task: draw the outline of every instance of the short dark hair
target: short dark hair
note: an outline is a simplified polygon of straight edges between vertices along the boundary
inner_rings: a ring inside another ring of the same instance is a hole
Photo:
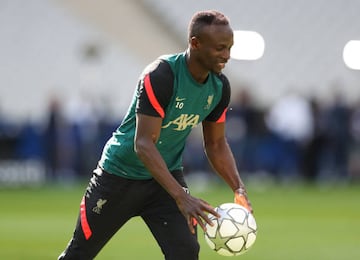
[[[190,39],[195,36],[195,37],[199,37],[202,31],[205,26],[214,25],[229,25],[229,19],[223,14],[217,11],[213,10],[210,10],[206,11],[201,11],[194,14],[189,24],[188,31],[188,39]]]

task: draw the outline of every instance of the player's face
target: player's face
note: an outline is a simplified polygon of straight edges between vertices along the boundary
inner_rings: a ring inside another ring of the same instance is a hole
[[[204,31],[197,41],[199,41],[198,50],[198,61],[204,69],[217,73],[220,73],[225,66],[230,57],[230,50],[233,44],[233,32],[229,25],[213,25],[205,28]]]

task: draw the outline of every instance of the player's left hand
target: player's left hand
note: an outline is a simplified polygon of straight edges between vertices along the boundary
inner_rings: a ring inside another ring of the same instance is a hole
[[[252,214],[253,212],[253,210],[250,202],[247,196],[247,194],[245,188],[240,188],[236,190],[235,189],[234,196],[234,201],[235,203],[240,205],[244,207],[250,211]]]

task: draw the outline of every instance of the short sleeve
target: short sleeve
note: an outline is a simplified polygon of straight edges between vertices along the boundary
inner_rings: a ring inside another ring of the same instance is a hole
[[[165,110],[169,103],[173,92],[174,76],[170,66],[166,61],[162,60],[157,60],[146,68],[140,79],[138,83],[137,92],[137,96],[136,113],[146,114],[147,115],[164,118],[165,114]]]
[[[231,93],[230,83],[229,82],[225,75],[221,74],[220,73],[219,77],[223,84],[222,91],[222,96],[220,101],[218,104],[211,113],[207,116],[205,120],[207,121],[211,121],[220,123],[225,122],[226,118],[226,112],[229,105]]]

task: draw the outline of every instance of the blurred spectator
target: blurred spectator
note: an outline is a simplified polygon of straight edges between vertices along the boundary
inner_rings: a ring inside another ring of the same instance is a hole
[[[59,137],[61,129],[59,125],[64,124],[63,119],[61,115],[59,102],[55,97],[49,101],[49,108],[47,121],[45,127],[43,136],[44,142],[44,147],[45,153],[44,157],[46,165],[46,170],[49,180],[54,180],[56,177],[56,173],[60,163],[59,162]]]
[[[314,121],[313,116],[309,102],[302,96],[295,94],[289,94],[282,97],[269,111],[266,118],[266,122],[269,129],[275,136],[272,150],[279,152],[278,155],[282,158],[276,158],[278,168],[277,170],[280,178],[287,179],[295,179],[302,176],[301,175],[302,149],[311,137],[312,139]]]
[[[260,134],[262,136],[263,125],[262,120],[263,122],[262,113],[255,107],[250,93],[246,89],[242,89],[235,97],[231,103],[230,108],[227,113],[227,124],[226,133],[229,144],[232,148],[232,150],[237,162],[239,170],[245,173],[257,170],[257,165],[255,157],[256,149],[256,141]]]
[[[66,120],[71,126],[70,132],[75,143],[73,148],[76,152],[78,156],[73,156],[74,160],[73,164],[75,169],[79,176],[84,177],[88,175],[96,167],[100,152],[100,146],[98,142],[100,137],[99,126],[100,118],[99,112],[94,104],[91,96],[87,94],[80,95],[75,93],[72,98],[67,100],[64,109],[64,115]]]
[[[349,161],[348,165],[349,177],[353,180],[359,181],[360,179],[360,99],[354,106],[350,119],[350,132],[351,136],[350,147]]]
[[[269,111],[266,122],[269,128],[276,133],[277,133],[286,139],[294,140],[301,143],[307,140],[312,136],[313,132],[313,120],[311,108],[308,101],[300,95],[293,94],[289,94],[284,96],[277,102],[274,105]]]
[[[334,97],[334,102],[325,108],[323,122],[324,136],[324,146],[321,152],[321,156],[322,154],[319,177],[324,181],[341,178],[346,178],[348,174],[347,169],[349,151],[350,137],[350,108],[348,107],[340,93],[336,93]]]
[[[16,157],[16,147],[18,143],[18,135],[21,130],[19,126],[14,124],[10,123],[6,117],[2,114],[1,107],[0,108],[0,160],[9,159]]]
[[[47,172],[50,180],[73,180],[76,176],[77,173],[75,165],[75,161],[78,155],[77,150],[78,143],[76,137],[73,133],[71,126],[62,113],[62,108],[60,102],[55,98],[50,101],[48,119],[44,134],[45,158],[47,168]]]
[[[324,127],[322,122],[323,120],[323,112],[319,101],[312,97],[309,102],[310,102],[311,109],[313,120],[313,135],[309,138],[308,142],[304,144],[303,155],[302,169],[302,173],[306,181],[313,182],[317,179],[320,170],[320,166],[321,154],[324,149],[325,138],[324,133]]]

